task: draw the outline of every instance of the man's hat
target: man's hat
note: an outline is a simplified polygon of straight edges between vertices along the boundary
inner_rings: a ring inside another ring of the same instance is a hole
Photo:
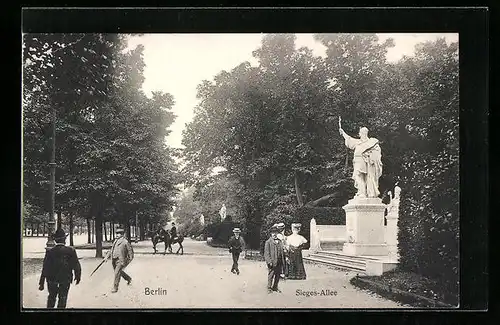
[[[240,228],[234,228],[233,231],[233,233],[241,233],[241,232]]]
[[[282,229],[285,228],[285,224],[283,223],[278,223],[277,226],[278,229]]]
[[[117,228],[115,232],[118,233],[124,233],[124,229],[122,228]]]
[[[58,228],[54,234],[54,239],[62,239],[67,237],[69,235],[67,234],[66,234],[62,228]]]

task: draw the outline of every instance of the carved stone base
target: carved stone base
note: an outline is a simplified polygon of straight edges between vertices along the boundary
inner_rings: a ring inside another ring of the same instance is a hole
[[[343,244],[343,253],[356,256],[387,256],[388,254],[387,246],[384,244],[364,244],[348,243]]]
[[[354,198],[348,202],[348,204],[343,207],[346,212],[346,221],[347,243],[344,244],[343,249],[344,253],[352,255],[382,256],[388,254],[388,250],[385,241],[384,214],[386,208],[381,199],[377,198]]]

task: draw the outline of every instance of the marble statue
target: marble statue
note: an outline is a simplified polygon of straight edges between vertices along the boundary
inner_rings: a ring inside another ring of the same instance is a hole
[[[379,179],[382,173],[381,149],[377,138],[368,138],[368,129],[365,127],[361,127],[359,131],[359,139],[351,137],[345,133],[341,126],[341,119],[339,116],[339,128],[340,134],[344,137],[346,146],[350,149],[354,150],[353,167],[353,172],[352,177],[354,180],[354,185],[357,190],[355,198],[377,198],[380,193],[378,187]]]
[[[385,206],[387,206],[387,210],[388,216],[392,217],[396,219],[398,218],[399,214],[399,209],[400,197],[401,189],[399,186],[395,186],[394,191],[394,198],[392,198],[392,194],[389,190],[388,195],[390,199],[390,202]]]
[[[225,204],[223,204],[219,212],[220,218],[221,216],[221,221],[224,221],[226,217],[226,208]]]

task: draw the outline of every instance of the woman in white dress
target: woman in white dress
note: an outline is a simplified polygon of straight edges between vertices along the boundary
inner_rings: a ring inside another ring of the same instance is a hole
[[[304,237],[299,234],[301,228],[301,224],[295,223],[291,225],[292,231],[292,235],[288,236],[286,240],[288,247],[288,251],[290,263],[287,271],[286,278],[294,280],[306,280],[306,274],[302,254],[302,250],[307,241]]]

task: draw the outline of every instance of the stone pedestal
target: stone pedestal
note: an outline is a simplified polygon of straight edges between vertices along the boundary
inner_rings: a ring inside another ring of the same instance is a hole
[[[363,256],[385,256],[389,253],[385,241],[384,214],[386,207],[379,198],[355,198],[348,201],[348,204],[343,207],[346,212],[346,233],[347,241],[343,247],[343,252],[350,255]]]

